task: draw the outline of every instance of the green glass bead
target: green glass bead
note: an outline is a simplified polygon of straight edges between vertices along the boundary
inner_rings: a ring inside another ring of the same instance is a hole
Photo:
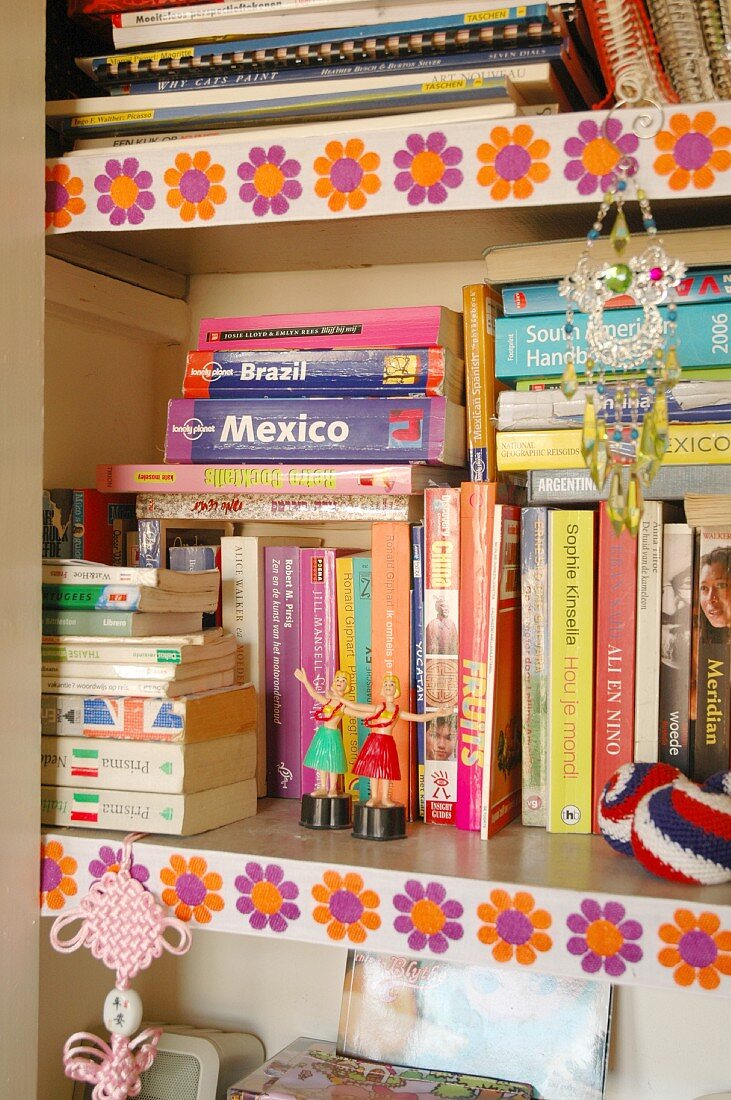
[[[578,380],[574,364],[573,359],[567,358],[561,382],[561,389],[563,393],[567,398],[571,398],[575,394],[578,387]]]
[[[664,363],[663,377],[671,385],[677,382],[681,375],[681,368],[675,346],[671,345],[668,349]]]
[[[654,409],[655,451],[658,460],[662,460],[668,445],[668,416],[666,396],[664,392],[659,392],[656,397]]]
[[[626,264],[618,263],[608,268],[604,274],[604,281],[607,287],[616,293],[624,293],[628,291],[632,284],[633,280],[633,273],[630,267]]]
[[[622,476],[622,467],[614,466],[611,471],[609,489],[607,500],[607,514],[615,534],[620,535],[625,526],[626,512],[626,500]]]
[[[642,490],[640,479],[636,472],[631,472],[627,489],[625,511],[625,526],[632,537],[637,537],[644,506]]]
[[[619,209],[617,213],[613,227],[609,237],[615,252],[619,255],[623,252],[631,238],[629,230],[623,210]]]

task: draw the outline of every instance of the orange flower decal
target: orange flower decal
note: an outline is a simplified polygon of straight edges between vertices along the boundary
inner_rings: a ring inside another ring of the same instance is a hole
[[[731,153],[727,147],[731,142],[731,129],[726,126],[716,126],[716,115],[710,111],[699,111],[693,119],[686,113],[677,113],[671,116],[668,129],[660,131],[655,137],[655,143],[661,154],[654,162],[655,171],[662,176],[669,176],[668,185],[672,190],[684,190],[691,183],[697,189],[707,189],[715,183],[715,172],[726,172],[731,166]]]
[[[318,904],[313,911],[315,922],[327,925],[328,937],[340,941],[346,937],[353,943],[363,943],[369,931],[377,930],[381,924],[381,917],[374,911],[380,904],[380,897],[375,891],[364,889],[363,879],[356,872],[349,872],[342,876],[334,871],[327,871],[323,876],[323,882],[313,886],[312,895]]]
[[[703,912],[697,917],[689,910],[679,909],[674,914],[675,924],[663,924],[659,930],[660,939],[669,946],[659,951],[658,960],[662,966],[675,969],[674,980],[679,986],[688,987],[696,981],[705,990],[715,990],[720,984],[720,975],[731,975],[731,931],[720,931],[720,920],[715,914]]]
[[[63,161],[45,169],[45,227],[64,228],[70,224],[73,216],[81,214],[86,208],[86,203],[80,196],[83,190],[83,183],[79,177],[72,177],[69,167]]]
[[[550,168],[544,161],[550,150],[550,144],[542,139],[535,139],[532,127],[526,124],[519,124],[511,131],[503,125],[494,127],[490,134],[490,143],[482,143],[477,150],[477,156],[484,166],[478,171],[477,182],[482,186],[491,188],[490,195],[496,201],[503,201],[512,194],[516,199],[526,199],[534,193],[534,183],[546,182],[550,174]]]
[[[381,181],[375,170],[381,165],[378,153],[366,150],[362,140],[352,137],[344,144],[334,139],[325,146],[325,156],[319,156],[314,162],[314,169],[320,177],[315,184],[315,192],[320,198],[327,199],[331,211],[340,213],[346,206],[352,210],[360,210],[367,204],[367,196],[377,193],[381,186]]]
[[[477,910],[478,918],[486,923],[478,931],[478,940],[487,945],[492,945],[492,956],[498,962],[507,962],[515,958],[519,964],[532,965],[537,957],[536,952],[547,952],[553,947],[552,938],[544,932],[553,922],[547,910],[536,909],[534,898],[530,893],[519,891],[512,897],[503,889],[494,889],[490,895],[490,903],[482,903]]]
[[[227,197],[227,191],[220,183],[226,173],[222,165],[211,163],[211,155],[203,149],[192,156],[187,153],[179,153],[175,159],[175,168],[168,168],[164,176],[165,183],[170,187],[166,200],[170,206],[179,210],[181,219],[186,222],[192,222],[196,216],[205,221],[210,220],[216,215],[215,206],[225,202]]]
[[[215,872],[207,872],[207,861],[197,855],[186,861],[181,855],[175,854],[170,857],[170,866],[162,869],[160,873],[161,880],[166,887],[161,894],[162,901],[169,907],[174,908],[175,916],[184,921],[190,921],[192,915],[199,924],[210,923],[212,912],[222,911],[225,902],[217,892],[222,886],[222,876]]]
[[[77,892],[77,885],[72,876],[77,872],[77,861],[69,856],[64,856],[62,844],[50,840],[48,844],[41,844],[41,869],[40,900],[41,906],[45,905],[52,910],[62,909],[68,897],[74,896]]]

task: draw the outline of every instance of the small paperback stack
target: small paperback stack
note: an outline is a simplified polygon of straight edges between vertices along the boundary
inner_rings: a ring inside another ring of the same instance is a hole
[[[235,639],[220,628],[202,631],[202,615],[217,606],[220,576],[217,570],[193,573],[112,567],[80,561],[45,561],[43,568],[42,730],[42,824],[126,830],[132,827],[175,835],[189,835],[248,817],[256,812],[256,697],[252,685],[235,685]]]

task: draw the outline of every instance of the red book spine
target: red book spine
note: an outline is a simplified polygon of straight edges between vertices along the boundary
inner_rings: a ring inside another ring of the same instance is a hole
[[[632,762],[634,743],[634,717],[637,561],[637,541],[625,529],[618,537],[611,526],[605,502],[600,502],[599,514],[597,591],[599,595],[596,615],[595,699],[593,768],[592,831],[598,834],[597,803],[606,781],[621,765]]]
[[[91,561],[111,565],[113,561],[114,519],[135,520],[135,494],[102,494],[95,489],[84,488],[73,490],[73,518],[72,555],[74,559]]]
[[[463,483],[461,490],[461,517],[460,522],[461,552],[460,620],[458,710],[457,783],[456,824],[458,828],[471,831],[480,831],[488,692],[487,670],[488,648],[488,609],[496,483]]]

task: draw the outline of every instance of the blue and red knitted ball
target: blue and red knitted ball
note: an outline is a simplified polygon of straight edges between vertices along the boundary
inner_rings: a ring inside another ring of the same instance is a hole
[[[731,880],[731,771],[719,772],[700,786],[692,782],[675,768],[664,764],[631,764],[622,766],[610,779],[602,792],[598,808],[598,817],[602,835],[615,850],[635,857],[650,873],[679,882],[698,884],[715,884]]]

